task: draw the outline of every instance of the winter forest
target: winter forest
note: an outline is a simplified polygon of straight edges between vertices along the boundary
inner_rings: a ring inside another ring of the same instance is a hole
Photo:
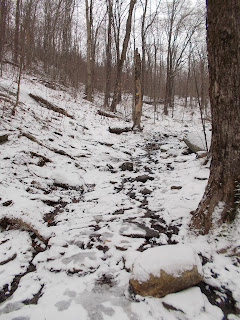
[[[230,0],[0,0],[0,320],[7,320],[197,320],[235,320],[240,318],[240,119],[240,1]]]

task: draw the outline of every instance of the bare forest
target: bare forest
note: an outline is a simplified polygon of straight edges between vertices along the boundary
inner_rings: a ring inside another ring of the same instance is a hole
[[[208,83],[207,60],[205,37],[205,6],[200,4],[194,5],[188,1],[175,0],[171,2],[157,0],[153,1],[147,0],[130,1],[118,0],[87,0],[83,1],[69,0],[1,0],[0,17],[1,34],[0,39],[0,56],[1,70],[6,63],[13,63],[28,72],[42,72],[48,77],[49,81],[58,81],[77,90],[84,84],[85,88],[86,99],[92,101],[94,92],[104,92],[105,96],[104,103],[105,107],[115,111],[117,103],[121,100],[122,92],[132,94],[134,87],[134,52],[137,47],[142,60],[142,95],[153,104],[164,103],[164,113],[173,112],[175,96],[184,97],[186,105],[193,106],[193,98],[200,103],[201,108],[205,109],[208,98]]]
[[[240,112],[240,0],[0,0],[0,320],[239,320],[240,311]]]

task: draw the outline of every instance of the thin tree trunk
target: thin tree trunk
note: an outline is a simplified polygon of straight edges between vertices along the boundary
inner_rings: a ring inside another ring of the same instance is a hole
[[[14,62],[17,63],[18,63],[19,49],[19,40],[20,22],[20,1],[22,0],[17,0],[16,3],[15,23],[15,29],[14,46]]]
[[[112,23],[112,5],[111,0],[108,0],[108,4],[107,2],[108,8],[108,34],[107,38],[106,55],[106,75],[105,92],[104,103],[104,107],[109,108],[110,89],[111,77],[111,35],[112,27],[111,29]]]
[[[5,45],[6,31],[6,21],[7,9],[7,5],[6,0],[1,0],[0,7],[0,54],[1,72],[1,77],[2,75],[2,65],[4,50]]]
[[[92,26],[92,22],[91,20],[92,16],[91,12],[92,8],[92,0],[90,2],[90,6],[89,8],[88,0],[85,0],[86,11],[86,15],[87,35],[87,74],[86,93],[86,99],[91,102],[92,100],[92,63],[91,59],[92,47],[92,34],[91,30]]]
[[[134,85],[135,89],[134,100],[133,119],[133,131],[136,127],[139,130],[141,130],[141,125],[140,127],[141,122],[142,108],[142,81],[141,77],[142,73],[141,67],[141,60],[139,52],[138,54],[138,49],[135,50],[134,59],[134,79],[135,77]]]
[[[22,72],[22,68],[23,64],[22,61],[22,57],[21,60],[19,70],[18,83],[17,92],[16,101],[14,106],[12,110],[12,115],[15,115],[16,111],[16,109],[19,103],[20,89],[21,80]]]

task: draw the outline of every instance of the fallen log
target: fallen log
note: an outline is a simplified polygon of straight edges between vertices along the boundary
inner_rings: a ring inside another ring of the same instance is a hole
[[[113,128],[109,127],[109,131],[110,133],[119,134],[126,132],[128,132],[132,131],[132,127],[118,128]]]
[[[119,118],[117,116],[111,113],[106,112],[102,110],[98,110],[97,112],[99,115],[111,118]]]
[[[164,102],[164,100],[162,99],[159,100],[154,102],[155,101],[143,101],[144,104],[152,105],[157,104],[163,104]]]
[[[53,111],[59,113],[68,117],[72,119],[74,119],[74,117],[72,115],[68,114],[68,112],[62,108],[58,107],[41,97],[30,93],[29,96],[40,104],[41,106]]]
[[[23,136],[34,142],[43,147],[44,147],[49,150],[57,154],[58,154],[69,157],[70,158],[73,160],[75,160],[75,158],[69,154],[64,151],[65,150],[61,150],[53,148],[52,148],[44,144],[37,139],[37,138],[30,134],[29,133],[21,132],[22,136]]]

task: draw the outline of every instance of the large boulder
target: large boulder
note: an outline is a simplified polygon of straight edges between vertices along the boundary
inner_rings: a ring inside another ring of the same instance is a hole
[[[181,245],[169,245],[152,248],[145,251],[139,255],[133,263],[132,274],[130,280],[130,288],[134,294],[145,296],[162,297],[170,293],[173,293],[190,287],[195,285],[201,281],[203,277],[202,272],[202,266],[199,257],[189,245]]]
[[[196,153],[200,151],[206,151],[206,147],[205,138],[203,132],[199,132],[195,131],[193,132],[189,132],[183,139],[183,140],[188,147],[192,152]],[[206,134],[208,149],[210,148],[211,142],[211,132],[207,130]]]

